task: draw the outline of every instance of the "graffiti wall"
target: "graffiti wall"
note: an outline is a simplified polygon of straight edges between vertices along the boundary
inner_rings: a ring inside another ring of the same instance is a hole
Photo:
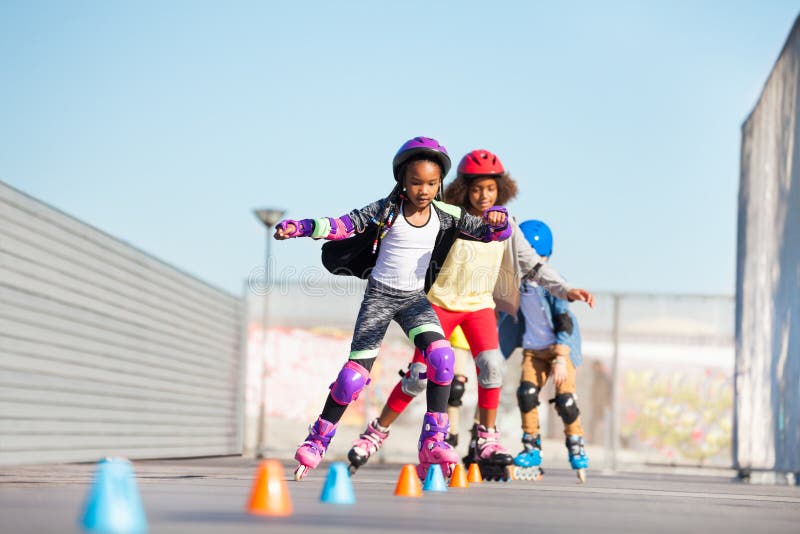
[[[623,448],[639,451],[656,461],[710,465],[730,465],[733,395],[732,374],[729,369],[711,368],[665,368],[657,370],[651,368],[626,370],[623,375],[621,440]]]
[[[247,376],[245,397],[246,417],[250,421],[246,444],[252,450],[256,445],[258,420],[260,416],[260,403],[263,398],[266,431],[265,444],[267,448],[288,456],[304,436],[305,428],[318,416],[328,394],[330,385],[347,359],[350,349],[351,332],[331,327],[306,328],[279,326],[268,328],[265,340],[259,323],[252,323],[248,329],[248,366],[250,370]],[[348,409],[340,425],[362,429],[368,419],[376,416],[399,377],[398,371],[407,367],[412,354],[411,343],[396,336],[387,336],[370,376],[372,382]]]

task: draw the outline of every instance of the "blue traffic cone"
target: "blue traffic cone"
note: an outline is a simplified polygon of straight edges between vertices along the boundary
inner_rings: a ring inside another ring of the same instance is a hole
[[[89,532],[108,534],[142,534],[147,532],[147,523],[131,463],[124,458],[107,458],[98,462],[81,521],[82,528]]]
[[[423,491],[446,492],[447,490],[440,464],[433,464],[429,467],[423,486]]]
[[[335,462],[331,464],[320,498],[320,501],[324,503],[341,504],[355,504],[355,497],[347,465],[341,462]]]

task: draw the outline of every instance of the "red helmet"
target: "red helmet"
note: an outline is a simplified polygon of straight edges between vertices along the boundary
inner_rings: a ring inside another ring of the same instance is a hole
[[[497,156],[489,151],[478,149],[470,152],[463,157],[458,165],[457,172],[460,175],[500,175],[504,173],[505,169]]]

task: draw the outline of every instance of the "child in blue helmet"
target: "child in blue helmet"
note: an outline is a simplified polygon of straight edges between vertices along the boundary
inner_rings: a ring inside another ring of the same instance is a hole
[[[512,232],[504,208],[486,209],[480,218],[466,213],[464,209],[440,202],[442,183],[451,165],[446,149],[432,138],[418,137],[405,142],[394,157],[393,168],[396,185],[389,196],[340,217],[281,221],[276,228],[275,239],[284,239],[304,236],[332,240],[323,246],[323,263],[331,272],[368,278],[368,283],[356,322],[349,358],[333,383],[322,411],[294,456],[299,464],[294,476],[298,481],[319,464],[347,407],[369,382],[369,375],[390,322],[395,320],[425,357],[428,368],[427,407],[418,444],[420,476],[425,476],[430,464],[440,464],[448,476],[459,455],[445,440],[449,427],[446,411],[453,375],[454,353],[426,296],[456,237],[461,233],[486,242],[506,240]]]
[[[538,416],[539,394],[548,379],[552,374],[557,396],[551,400],[563,422],[570,465],[576,471],[581,482],[585,481],[585,471],[588,467],[576,395],[576,371],[582,360],[580,352],[580,335],[576,318],[570,310],[568,301],[554,296],[532,280],[522,282],[520,308],[517,317],[505,316],[499,324],[501,347],[506,359],[516,347],[523,347],[522,375],[517,394],[523,429],[523,449],[514,459],[517,478],[538,480],[543,473],[541,466],[541,441]],[[527,240],[540,256],[547,258],[552,254],[553,237],[549,228],[543,221],[529,220],[520,224],[519,228]]]

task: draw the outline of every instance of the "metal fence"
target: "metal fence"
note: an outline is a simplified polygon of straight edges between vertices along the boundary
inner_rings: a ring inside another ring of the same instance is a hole
[[[572,304],[581,328],[585,361],[578,369],[578,400],[594,468],[646,463],[730,467],[733,390],[733,297],[727,296],[600,294],[594,311],[582,304]],[[267,415],[265,429],[266,454],[289,458],[321,408],[330,384],[349,353],[349,341],[365,283],[357,279],[312,277],[305,282],[277,283],[266,296],[253,287],[249,288],[248,371],[246,398],[246,448],[255,449],[260,401],[263,393]],[[369,419],[376,416],[398,378],[397,370],[407,367],[413,348],[397,326],[392,325],[381,349],[369,388],[349,409],[328,456],[343,458],[351,443]],[[416,455],[415,445],[425,401],[417,398],[392,428],[392,436],[381,451],[382,461],[411,461]],[[519,381],[521,355],[518,350],[508,361],[498,421],[507,448],[519,449],[521,432],[515,392]],[[543,401],[540,410],[543,432],[545,461],[567,465],[561,423],[550,405]],[[461,432],[468,433],[477,399],[474,375],[469,381],[461,416]],[[268,301],[267,334],[264,338],[262,302]],[[553,398],[552,384],[548,384],[541,398]]]

